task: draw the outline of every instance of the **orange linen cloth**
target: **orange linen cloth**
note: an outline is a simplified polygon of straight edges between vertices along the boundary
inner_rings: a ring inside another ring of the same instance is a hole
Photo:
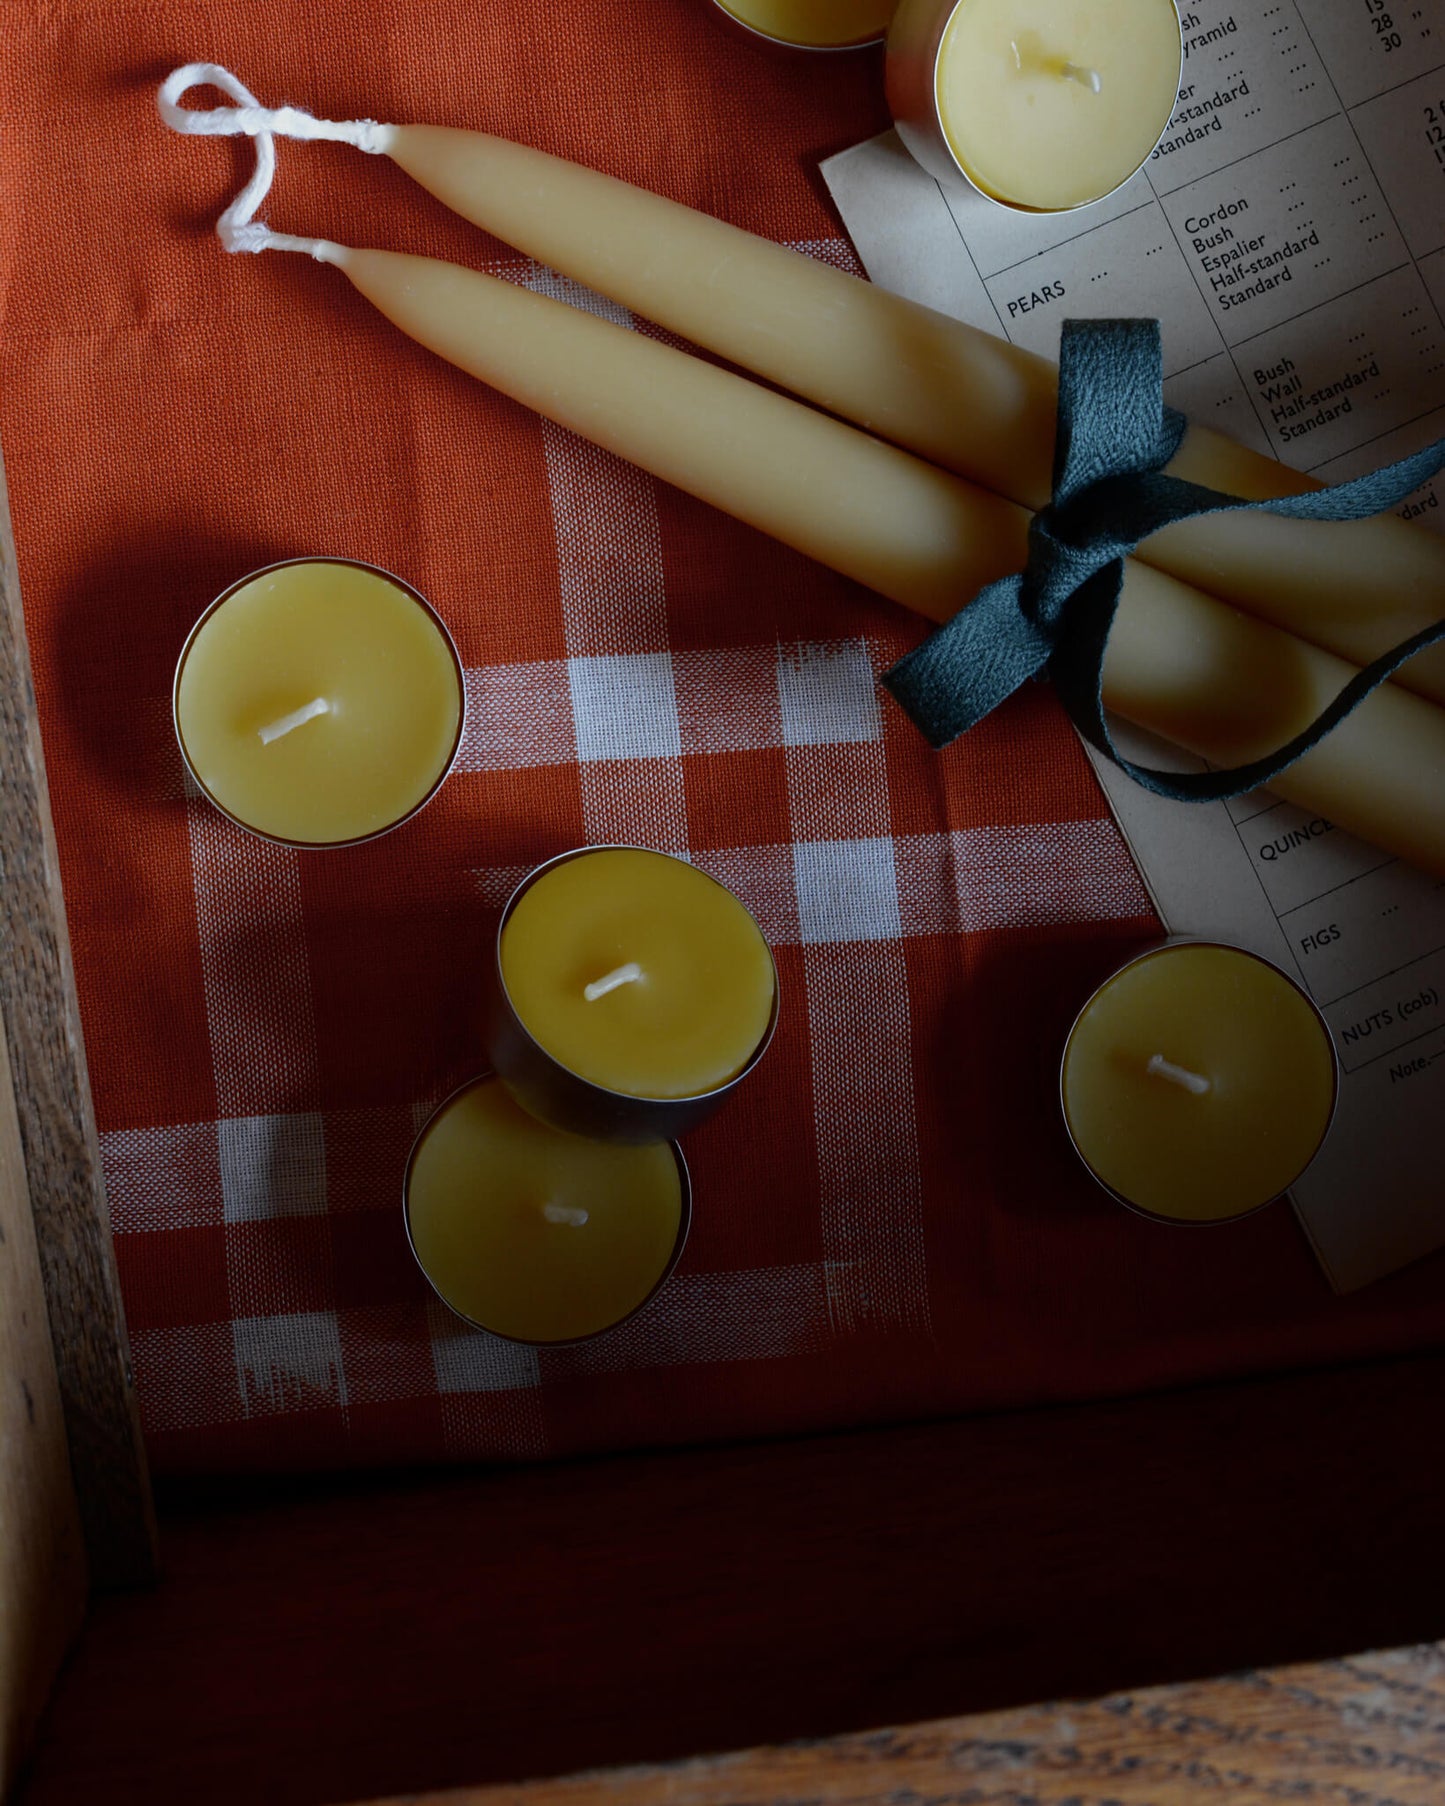
[[[933,755],[872,681],[923,624],[502,401],[398,335],[329,270],[291,256],[224,256],[210,226],[250,165],[250,144],[178,140],[155,120],[155,86],[179,62],[219,59],[265,97],[324,114],[488,127],[611,171],[829,259],[852,259],[816,175],[819,159],[885,125],[878,54],[792,54],[745,36],[704,0],[401,4],[56,0],[3,13],[4,157],[0,161],[0,417],[97,1111],[144,1421],[157,1465],[180,1470],[544,1455],[1086,1396],[1420,1346],[1445,1332],[1445,1265],[1430,1262],[1342,1303],[1332,1299],[1286,1206],[1222,1232],[1167,1231],[1115,1208],[1077,1169],[1056,1122],[1056,1058],[1070,1008],[1107,964],[1155,924],[1076,741],[1046,687],[1031,687],[946,754]],[[398,1194],[410,1140],[430,1104],[482,1065],[478,1001],[499,905],[520,873],[567,846],[617,839],[689,852],[748,899],[777,949],[785,1007],[775,1048],[734,1102],[689,1144],[698,1214],[683,1267],[655,1308],[607,1339],[539,1357],[469,1331],[432,1303],[405,1245]],[[313,553],[353,555],[404,574],[446,615],[469,671],[471,721],[459,768],[435,803],[398,833],[362,849],[300,855],[245,837],[186,789],[168,715],[173,664],[191,622],[219,589],[265,561]],[[278,229],[428,253],[570,292],[447,214],[386,163],[343,148],[283,144],[268,216]]]

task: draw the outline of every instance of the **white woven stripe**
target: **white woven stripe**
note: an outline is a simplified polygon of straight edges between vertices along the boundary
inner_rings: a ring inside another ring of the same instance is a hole
[[[223,1221],[223,1200],[216,1123],[209,1121],[150,1128],[106,1131],[99,1138],[112,1230],[117,1234],[155,1232],[214,1225]]]
[[[894,859],[894,841],[886,837],[847,840],[797,841],[792,848],[800,935],[803,944],[827,944],[898,939],[902,937]]]
[[[641,845],[682,856],[689,855],[685,779],[680,759],[585,763],[578,768],[582,810],[588,843]]]
[[[842,641],[599,655],[466,669],[467,725],[457,762],[459,771],[493,771],[594,762],[882,741],[882,725],[869,649],[861,638]]]
[[[675,1276],[638,1317],[597,1341],[544,1355],[548,1377],[687,1364],[779,1359],[824,1349],[831,1335],[827,1290],[823,1269],[813,1264]]]
[[[1131,917],[1148,913],[1148,904],[1136,871],[1111,823],[1103,819],[909,836],[877,836],[696,850],[691,859],[743,899],[772,946],[841,944]],[[472,874],[480,897],[493,907],[501,907],[526,871],[520,866],[479,868]]]
[[[498,867],[475,868],[471,875],[475,883],[479,897],[486,906],[499,910],[503,908],[517,887],[532,868],[524,865],[507,865]]]
[[[844,1333],[865,1325],[927,1331],[929,1321],[907,972],[901,937],[885,750],[878,740],[842,738],[848,730],[861,733],[877,718],[871,664],[863,650],[779,663],[783,716],[808,730],[787,750],[786,765],[799,929],[805,949],[805,975],[823,1242],[831,1319]]]
[[[544,419],[542,432],[557,546],[559,582],[567,653],[575,657],[668,650],[664,576],[654,481],[648,474]],[[527,287],[625,326],[632,324],[628,311],[539,266],[528,278]]]
[[[775,748],[783,743],[776,669],[779,651],[770,646],[693,649],[673,653],[673,671],[680,742],[683,753],[700,755]]]
[[[305,1113],[318,1089],[318,1061],[309,965],[302,915],[297,853],[244,833],[196,794],[186,808],[218,1119],[216,1135],[224,1205],[230,1221],[292,1213],[304,1201],[306,1215],[325,1211],[325,1163],[319,1118],[300,1130],[275,1125],[276,1105]],[[231,1326],[238,1391],[244,1415],[266,1415],[345,1401],[345,1379],[335,1313],[320,1312],[236,1319]],[[227,1118],[267,1119],[272,1126],[261,1131],[224,1126]]]
[[[929,1317],[922,1209],[922,1188],[913,1087],[913,1052],[904,947],[898,942],[872,942],[862,956],[854,947],[808,946],[805,961],[823,1239],[830,1317],[841,1332],[866,1326],[928,1331]]]
[[[953,834],[957,880],[958,926],[965,933],[989,928],[1128,917],[1149,914],[1150,903],[1122,838],[1110,819],[1092,820],[958,831]]]
[[[854,840],[889,837],[891,826],[886,752],[881,742],[821,742],[788,746],[786,754],[790,823],[795,840]]]
[[[239,1389],[245,1416],[277,1415],[329,1406],[345,1407],[347,1396],[338,1322],[334,1311],[313,1311],[236,1318],[231,1326]]]
[[[790,248],[852,274],[863,276],[865,272],[850,241],[842,237],[790,241]]]
[[[681,853],[687,847],[687,816],[667,627],[665,579],[654,481],[646,473],[544,419],[542,434],[553,520],[584,824],[589,842],[631,841]],[[527,287],[625,326],[632,325],[628,311],[539,266],[527,278]]]
[[[545,1456],[548,1446],[537,1351],[479,1332],[452,1315],[437,1299],[428,1302],[428,1323],[436,1385],[441,1400],[443,1433],[449,1453],[520,1459]]]
[[[681,748],[671,654],[659,652],[568,659],[568,668],[577,757],[580,762],[678,758]]]
[[[317,1054],[309,966],[303,924],[296,852],[245,833],[200,796],[189,798],[187,812],[198,930],[218,1116],[253,1116],[312,1104],[317,1088]]]
[[[777,676],[782,744],[792,747],[881,741],[882,721],[874,670],[866,643],[860,639],[796,644],[778,648]]]
[[[230,1223],[327,1214],[326,1155],[323,1123],[320,1114],[306,1112],[293,1115],[222,1119],[216,1124],[225,1221]]]
[[[694,863],[732,890],[751,911],[768,943],[775,947],[797,944],[801,937],[792,845],[775,844],[725,849],[704,849],[693,854]]]
[[[428,1301],[428,1323],[437,1391],[445,1393],[512,1391],[536,1386],[539,1382],[538,1356],[535,1350],[477,1330],[454,1315],[434,1297]]]
[[[144,1429],[148,1434],[233,1423],[246,1414],[237,1371],[231,1324],[224,1322],[130,1331],[131,1354]]]
[[[469,668],[464,673],[466,696],[466,723],[455,769],[459,771],[493,771],[568,764],[577,757],[567,663],[556,660]]]

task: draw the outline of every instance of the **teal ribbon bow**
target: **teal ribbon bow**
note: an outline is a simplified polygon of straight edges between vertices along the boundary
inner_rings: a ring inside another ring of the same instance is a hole
[[[1029,678],[1047,671],[1080,734],[1137,782],[1158,794],[1184,801],[1218,801],[1266,784],[1315,745],[1409,658],[1445,637],[1445,618],[1412,636],[1360,670],[1309,726],[1274,752],[1231,769],[1184,775],[1140,765],[1121,756],[1111,739],[1102,701],[1102,667],[1124,577],[1124,560],[1145,537],[1174,522],[1203,514],[1258,509],[1290,518],[1328,522],[1361,519],[1391,508],[1445,467],[1445,439],[1399,462],[1347,482],[1299,496],[1252,502],[1162,474],[1187,430],[1186,418],[1163,405],[1161,340],[1158,320],[1068,321],[1063,328],[1052,502],[1031,521],[1026,570],[988,585],[966,607],[884,674],[882,681],[934,747],[942,747],[987,715]]]

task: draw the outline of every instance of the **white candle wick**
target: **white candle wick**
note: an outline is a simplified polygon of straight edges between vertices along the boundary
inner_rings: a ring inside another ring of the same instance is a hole
[[[1212,1088],[1210,1078],[1171,1062],[1163,1056],[1156,1053],[1149,1058],[1146,1070],[1152,1076],[1159,1077],[1188,1091],[1195,1096],[1205,1096]]]
[[[548,1201],[542,1205],[542,1215],[548,1223],[581,1227],[589,1221],[589,1212],[584,1208],[563,1205]]]
[[[268,745],[315,718],[331,712],[331,704],[325,698],[316,698],[301,707],[281,717],[258,730],[259,737],[263,744]]]
[[[641,967],[635,962],[628,962],[609,972],[601,978],[586,985],[583,994],[587,1002],[593,1002],[621,986],[640,981],[643,975]]]
[[[1065,62],[1060,72],[1065,79],[1074,81],[1087,88],[1095,94],[1101,93],[1102,79],[1098,71],[1076,65],[1071,62]]]

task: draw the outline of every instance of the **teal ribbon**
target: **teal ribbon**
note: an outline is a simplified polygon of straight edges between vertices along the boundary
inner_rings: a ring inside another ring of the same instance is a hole
[[[1068,321],[1063,329],[1052,501],[1031,522],[1026,570],[988,585],[961,611],[885,674],[882,681],[934,747],[944,746],[993,710],[1026,680],[1047,671],[1080,734],[1137,782],[1158,794],[1186,801],[1217,801],[1266,784],[1315,745],[1409,658],[1445,637],[1445,618],[1410,637],[1359,671],[1309,726],[1274,752],[1231,769],[1184,775],[1135,764],[1118,753],[1105,720],[1101,673],[1124,577],[1124,560],[1150,533],[1191,516],[1256,509],[1290,518],[1327,522],[1360,519],[1391,509],[1445,467],[1445,440],[1363,477],[1299,496],[1252,502],[1162,474],[1187,430],[1184,417],[1163,405],[1160,329],[1157,320]]]

